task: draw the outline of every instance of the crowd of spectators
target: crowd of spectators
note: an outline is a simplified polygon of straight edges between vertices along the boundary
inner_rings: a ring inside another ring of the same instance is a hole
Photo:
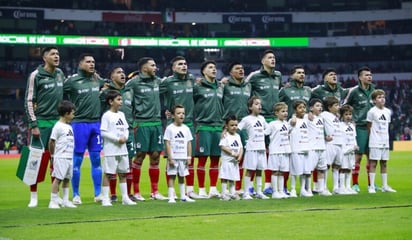
[[[19,154],[23,146],[27,144],[27,124],[24,119],[24,116],[22,112],[0,112],[0,150],[6,153],[5,149],[8,145],[10,151],[16,150]]]

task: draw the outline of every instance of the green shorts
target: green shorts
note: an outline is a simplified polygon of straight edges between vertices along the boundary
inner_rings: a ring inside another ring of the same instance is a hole
[[[164,147],[163,140],[163,132],[162,127],[160,121],[159,124],[155,124],[151,126],[147,126],[144,124],[142,124],[135,129],[135,144],[136,152],[159,152],[163,151]]]
[[[42,147],[47,150],[48,150],[48,145],[50,138],[52,130],[52,127],[41,127],[40,129],[39,127],[40,135],[40,139],[35,137],[31,137],[32,141],[30,144],[35,147],[39,147],[38,148]],[[41,138],[41,143],[40,141]]]
[[[367,154],[369,150],[368,144],[369,138],[367,129],[364,127],[356,127],[356,132],[357,136],[356,137],[357,145],[359,146],[359,150],[356,151],[356,154]]]
[[[221,131],[213,130],[215,131],[202,130],[198,130],[196,133],[196,156],[220,156],[221,152],[221,149],[219,145],[221,137]]]

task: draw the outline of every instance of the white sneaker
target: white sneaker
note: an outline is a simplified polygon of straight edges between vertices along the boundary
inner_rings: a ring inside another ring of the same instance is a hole
[[[204,199],[208,199],[209,197],[209,196],[206,192],[204,188],[200,189],[199,190],[198,198]]]
[[[77,206],[72,203],[72,202],[68,200],[66,201],[62,201],[61,205],[64,207],[71,208],[77,208]]]
[[[100,195],[94,197],[94,202],[100,202],[104,199],[103,195],[100,194]]]
[[[228,195],[227,194],[225,195],[222,194],[221,198],[220,199],[220,200],[225,201],[230,201],[231,199],[232,198]]]
[[[193,191],[190,192],[189,193],[188,191],[187,196],[193,199],[198,199],[199,197],[200,196]]]
[[[72,204],[78,205],[82,204],[82,202],[80,196],[75,196],[72,201],[74,203]]]
[[[349,194],[353,195],[358,194],[358,192],[354,190],[350,187],[348,188],[345,189],[345,190],[347,194]]]
[[[373,194],[375,194],[376,193],[375,188],[373,185],[372,187],[368,187],[368,193]]]
[[[101,201],[102,205],[102,206],[107,207],[112,206],[112,204],[110,198],[105,198]]]
[[[249,195],[251,194],[246,194],[244,193],[242,197],[243,200],[251,200],[254,198]]]
[[[290,195],[289,196],[293,198],[296,198],[297,196],[296,190],[294,189],[293,188],[290,192]]]
[[[212,191],[210,191],[209,194],[209,198],[214,198],[212,197],[220,198],[221,196],[221,194],[216,190]]]
[[[274,193],[273,191],[272,198],[275,199],[280,199],[284,198],[282,194],[279,192],[275,191]]]
[[[140,195],[142,194],[138,193],[135,193],[137,194],[134,194],[135,199],[138,201],[145,201],[145,198]]]
[[[331,196],[332,194],[327,190],[323,190],[325,191],[319,192],[320,197],[321,196]]]
[[[180,200],[183,202],[197,202],[193,199],[191,199],[191,198],[186,196],[186,197]]]
[[[31,198],[29,203],[28,206],[28,207],[32,208],[37,207],[38,203],[38,199],[36,198]]]
[[[286,199],[290,197],[290,196],[283,191],[279,192],[279,194],[283,197],[281,198]]]
[[[176,200],[174,198],[170,198],[168,201],[168,203],[176,203]]]
[[[240,200],[240,198],[238,194],[234,194],[229,196],[231,197],[230,198],[233,200]]]
[[[125,205],[137,205],[137,203],[133,201],[128,197],[123,197],[122,200],[122,204]]]
[[[56,199],[56,200],[59,205],[63,205],[63,199],[59,197]]]
[[[152,193],[150,197],[152,200],[166,200],[169,199],[163,196],[163,195],[158,192],[154,193]]]
[[[310,193],[305,190],[301,190],[300,195],[302,197],[313,197],[313,194]]]
[[[58,203],[57,202],[57,201],[52,200],[49,202],[49,206],[47,206],[51,209],[60,209],[60,207]]]
[[[270,198],[268,197],[262,193],[257,193],[255,197],[258,199],[262,199],[265,200]]]
[[[382,187],[382,192],[397,192],[397,191],[389,186],[384,186],[386,187]]]

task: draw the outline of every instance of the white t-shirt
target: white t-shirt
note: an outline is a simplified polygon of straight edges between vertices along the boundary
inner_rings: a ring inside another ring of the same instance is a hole
[[[187,149],[188,142],[192,141],[193,137],[189,128],[184,124],[180,125],[182,126],[177,126],[173,123],[172,123],[167,126],[167,127],[164,134],[164,140],[166,140],[170,142],[171,151],[171,155],[172,159],[187,159],[188,157],[188,147]]]
[[[332,136],[333,140],[328,142],[328,143],[337,145],[341,145],[344,143],[343,140],[343,135],[342,130],[340,126],[340,121],[338,117],[334,114],[330,112],[326,111],[321,112],[321,117],[323,117],[324,121],[326,135]]]
[[[268,134],[270,139],[269,148],[269,154],[290,153],[291,153],[291,149],[289,137],[289,125],[287,121],[275,120],[276,121],[272,121],[268,124],[268,128],[264,131],[267,136]]]
[[[224,146],[230,148],[232,152],[239,153],[241,148],[243,148],[243,146],[241,140],[240,135],[236,133],[233,135],[226,133],[220,141],[219,144],[219,146]],[[222,161],[233,161],[234,159],[234,157],[230,155],[229,155],[224,151],[222,149],[221,153],[221,157]]]
[[[290,137],[290,141],[292,153],[302,153],[310,151],[310,147],[308,133],[308,125],[305,119],[297,118],[296,119],[296,125],[293,127],[289,126],[291,127]],[[291,119],[290,121],[289,119],[289,125],[290,123]]]
[[[71,158],[73,157],[74,145],[74,139],[73,130],[71,126],[71,125],[59,121],[54,125],[50,138],[54,140],[55,140],[55,147],[54,156],[60,158]]]
[[[265,120],[263,116],[259,115],[258,116],[248,115],[242,119],[238,125],[239,130],[245,129],[247,130],[248,140],[247,138],[246,146],[246,150],[264,150],[266,149],[265,144],[265,129],[266,129],[268,125]]]
[[[369,141],[369,148],[389,148],[389,125],[391,121],[391,110],[385,107],[382,109],[380,109],[375,106],[368,111],[367,116],[367,122],[371,122],[371,125]]]
[[[118,112],[106,111],[103,115],[101,119],[101,133],[103,140],[103,150],[105,156],[110,156],[127,155],[128,153],[126,143],[121,144],[118,142],[119,138],[123,136],[127,139],[129,134],[128,127],[129,127],[123,112],[119,111]]]
[[[341,122],[341,125],[343,133],[344,143],[342,146],[342,150],[343,154],[354,153],[354,146],[357,145],[356,136],[356,130],[355,125],[351,122]]]
[[[317,116],[313,114],[313,119],[311,122],[308,118],[308,114],[305,114],[304,119],[307,119],[306,120],[308,124],[308,132],[310,141],[310,145],[312,150],[324,150],[326,149],[325,140],[325,130],[324,121],[322,117],[321,116]]]

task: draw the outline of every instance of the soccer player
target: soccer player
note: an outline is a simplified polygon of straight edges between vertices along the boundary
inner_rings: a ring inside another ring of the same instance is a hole
[[[370,185],[367,192],[372,193],[376,193],[375,187],[375,175],[377,163],[379,160],[382,182],[382,192],[397,192],[388,185],[387,174],[387,163],[389,159],[389,125],[391,121],[391,113],[390,109],[386,108],[385,105],[386,100],[384,91],[380,89],[377,89],[372,92],[371,97],[375,105],[375,106],[370,109],[367,114],[367,125],[369,136],[369,155],[370,173],[369,171]]]
[[[177,175],[180,194],[180,200],[183,202],[196,202],[185,194],[185,190],[184,177],[188,175],[188,166],[192,159],[192,146],[191,146],[193,138],[190,129],[184,124],[185,114],[185,108],[181,105],[176,105],[170,109],[172,114],[173,122],[167,126],[164,135],[165,148],[168,157],[167,160],[167,173],[169,177],[168,182],[168,195],[169,203],[175,203],[175,193],[174,184]]]
[[[160,94],[163,98],[165,107],[169,112],[177,104],[183,105],[185,109],[185,114],[184,123],[191,131],[193,137],[195,135],[194,126],[194,114],[193,85],[195,81],[195,77],[190,73],[188,71],[188,65],[186,59],[181,56],[177,56],[171,60],[171,65],[173,74],[165,79],[160,83]],[[189,173],[186,177],[186,192],[189,197],[195,199],[199,197],[194,190],[194,162],[195,158],[193,154],[191,161],[188,161],[188,169]],[[195,153],[195,142],[194,137],[191,144],[192,148],[192,154]],[[172,122],[168,121],[169,125]]]
[[[352,187],[355,191],[360,192],[359,181],[358,181],[362,156],[365,154],[367,158],[367,162],[369,162],[369,151],[368,147],[369,137],[367,130],[367,124],[366,117],[369,110],[373,105],[371,99],[371,94],[375,88],[372,82],[372,73],[370,68],[366,67],[361,67],[358,71],[358,85],[350,89],[348,94],[344,101],[344,104],[350,104],[353,108],[353,120],[356,125],[356,139],[359,149],[355,153],[355,167],[352,173],[352,181],[353,185]],[[366,168],[369,173],[369,164],[367,164]],[[368,185],[370,185],[369,182],[369,177],[368,180]]]
[[[194,86],[194,92],[193,94],[195,106],[196,138],[197,142],[196,147],[196,154],[198,158],[197,174],[199,187],[199,198],[220,197],[220,194],[217,189],[216,186],[218,178],[219,164],[219,160],[221,151],[219,145],[221,137],[222,127],[223,123],[222,119],[224,111],[222,100],[223,96],[223,89],[216,80],[217,69],[216,71],[216,63],[213,61],[206,61],[201,64],[201,73],[203,77],[200,82]],[[209,178],[210,176],[210,188],[209,195],[207,195],[204,184],[205,180],[205,166],[208,157],[210,157]]]
[[[331,196],[330,192],[325,191],[325,172],[327,169],[326,153],[325,136],[324,121],[321,115],[323,108],[321,99],[316,98],[312,98],[309,102],[310,111],[312,114],[310,117],[307,113],[304,118],[307,120],[308,126],[309,139],[311,139],[310,144],[309,158],[313,162],[314,172],[317,171],[317,179],[320,183],[316,185],[316,192],[323,196]]]
[[[227,82],[224,87],[223,98],[223,102],[225,111],[224,115],[224,119],[232,115],[237,116],[237,121],[241,121],[244,117],[248,115],[248,109],[247,104],[249,99],[251,95],[251,87],[250,83],[246,83],[244,79],[244,69],[243,65],[239,62],[234,61],[230,64],[228,69],[230,76]],[[239,171],[240,179],[236,183],[235,190],[240,191],[241,189],[241,184],[243,176],[243,170],[242,166],[243,160],[243,155],[239,163]],[[245,129],[239,132],[243,147],[246,143],[247,136]]]
[[[222,195],[221,199],[226,201],[231,199],[238,200],[240,199],[235,190],[235,182],[240,180],[239,164],[243,156],[243,145],[239,134],[237,133],[238,123],[237,119],[235,115],[231,115],[226,118],[225,122],[225,126],[226,132],[221,139],[219,144],[222,150],[221,154],[222,158],[222,161],[219,172],[219,177],[221,180],[222,191]],[[229,193],[227,190],[229,184]]]
[[[290,165],[291,185],[290,197],[297,197],[296,190],[296,182],[298,175],[300,180],[300,197],[312,197],[313,195],[311,191],[310,180],[311,172],[313,169],[313,163],[310,161],[309,156],[310,145],[309,144],[308,125],[306,120],[304,117],[307,111],[306,102],[303,100],[295,100],[293,104],[294,113],[289,120],[289,124],[291,128],[290,132],[290,136],[291,152],[292,150]]]
[[[163,142],[163,133],[161,121],[161,111],[159,89],[160,80],[156,75],[157,67],[153,58],[149,57],[142,57],[138,62],[139,74],[129,80],[126,84],[126,91],[130,91],[133,95],[133,106],[135,134],[136,156],[132,164],[133,185],[135,197],[144,200],[140,192],[140,184],[141,166],[147,153],[150,159],[149,174],[151,189],[150,198],[154,200],[167,200],[158,190],[159,172],[160,174],[159,166],[160,154],[164,147]]]
[[[349,105],[345,104],[340,109],[340,115],[343,134],[344,139],[342,149],[343,155],[341,168],[339,176],[340,191],[347,194],[357,194],[357,192],[351,188],[351,171],[355,166],[355,152],[358,148],[356,141],[356,127],[352,121],[352,116],[353,108]]]
[[[101,192],[102,172],[100,158],[101,145],[100,124],[100,117],[101,113],[100,104],[100,91],[104,84],[104,80],[99,77],[96,73],[95,66],[95,59],[90,53],[82,53],[79,58],[78,73],[71,76],[64,83],[64,94],[68,96],[69,100],[75,104],[76,108],[75,116],[72,122],[72,126],[75,140],[75,144],[73,162],[73,175],[72,179],[73,195],[73,204],[82,204],[79,187],[80,183],[81,167],[86,147],[88,150],[89,156],[91,163],[91,172],[94,188],[94,201],[98,202],[102,200]]]
[[[251,176],[256,174],[255,181],[256,179],[256,198],[263,199],[268,199],[268,197],[262,193],[262,170],[267,169],[267,163],[265,141],[265,130],[267,129],[268,125],[264,117],[260,114],[262,107],[260,98],[256,96],[252,96],[248,101],[249,115],[243,118],[240,122],[238,126],[240,130],[245,129],[247,130],[248,139],[246,145],[246,149],[243,164],[243,168],[246,169],[246,174],[244,178],[244,188],[243,199],[248,200],[253,199],[250,195],[248,188],[251,186]]]
[[[42,50],[41,54],[44,64],[37,67],[37,69],[30,74],[27,83],[24,105],[30,131],[30,139],[32,139],[32,144],[39,147],[44,142],[46,151],[48,151],[47,143],[48,143],[53,126],[59,120],[59,115],[56,108],[63,98],[63,84],[65,77],[61,69],[58,67],[60,63],[60,57],[58,49],[55,47],[47,47]],[[27,207],[38,207],[37,183],[31,186],[30,186],[30,201]],[[49,169],[53,169],[52,163]]]
[[[57,110],[60,116],[59,120],[53,127],[48,145],[53,163],[54,168],[52,175],[54,178],[51,191],[51,199],[49,204],[49,208],[54,209],[60,209],[60,203],[63,207],[76,208],[76,207],[69,199],[69,183],[72,176],[73,164],[74,139],[72,127],[71,128],[70,123],[74,117],[75,105],[68,101],[62,101],[59,105]],[[59,190],[59,186],[62,181],[62,185],[63,199],[61,203],[58,195]]]
[[[132,126],[133,126],[133,120],[132,105],[133,97],[130,91],[126,91],[125,84],[127,80],[124,70],[120,66],[115,66],[110,70],[109,74],[110,82],[107,87],[103,89],[100,95],[102,113],[106,112],[109,108],[109,105],[107,104],[106,95],[108,91],[113,90],[119,91],[122,96],[122,100],[123,102],[119,110],[124,113],[127,122],[129,127],[129,135],[126,144],[127,147],[130,165],[132,160],[136,154],[134,146],[134,134]],[[116,174],[112,174],[109,185],[111,194],[111,201],[116,203],[117,199],[116,191],[117,181]],[[132,201],[136,201],[141,200],[134,196],[131,192],[132,179],[132,175],[131,171],[126,174],[126,179],[127,189],[129,197]]]
[[[329,96],[324,99],[324,109],[326,110],[321,113],[321,118],[322,116],[324,120],[325,130],[325,135],[327,140],[331,140],[326,142],[326,156],[328,167],[332,166],[333,186],[333,193],[338,194],[344,194],[345,192],[340,191],[339,186],[339,170],[341,166],[342,162],[342,156],[343,134],[339,118],[338,116],[339,112],[339,100],[333,96]],[[325,191],[329,191],[327,187],[327,170],[325,173]]]
[[[279,90],[281,86],[282,80],[282,75],[280,71],[275,70],[276,63],[276,59],[275,52],[270,49],[266,49],[262,54],[260,59],[262,64],[260,69],[250,73],[245,80],[246,83],[250,83],[252,88],[252,95],[260,98],[262,102],[262,106],[261,115],[265,118],[267,123],[268,123],[274,120],[273,109],[274,104],[280,101],[279,98]],[[271,178],[272,172],[269,170],[265,170],[265,179],[264,194],[271,194],[274,192],[271,188]],[[266,138],[266,146],[269,145],[269,140],[270,139]]]
[[[122,99],[121,93],[116,90],[109,90],[106,95],[107,103],[111,108],[103,114],[101,121],[101,133],[103,140],[103,149],[104,153],[103,168],[104,172],[102,192],[103,192],[102,206],[112,206],[109,196],[109,181],[118,175],[120,183],[120,188],[122,196],[122,205],[136,205],[136,203],[129,198],[127,190],[126,178],[126,174],[130,172],[130,167],[126,143],[129,135],[128,129],[129,127],[123,112],[119,111],[123,102]]]
[[[288,113],[287,104],[283,102],[279,102],[274,105],[273,109],[275,116],[278,118],[267,125],[269,125],[265,132],[266,135],[269,135],[270,140],[269,149],[268,165],[268,169],[272,171],[272,175],[271,180],[273,192],[272,194],[272,198],[277,199],[286,198],[290,197],[283,191],[284,181],[284,173],[289,171],[291,149],[289,137],[289,125],[287,121],[287,117]]]

